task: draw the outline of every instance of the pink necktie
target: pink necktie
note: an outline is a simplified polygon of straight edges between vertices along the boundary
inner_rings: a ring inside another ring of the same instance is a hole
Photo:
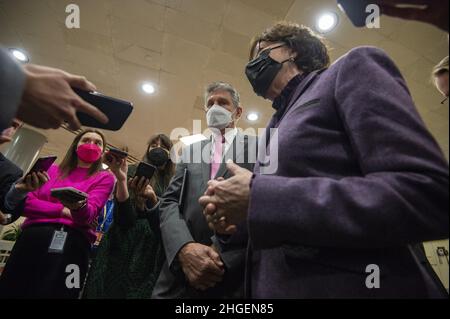
[[[222,160],[223,150],[224,136],[222,135],[220,136],[215,136],[214,151],[214,153],[211,164],[211,179],[214,179],[220,167]]]

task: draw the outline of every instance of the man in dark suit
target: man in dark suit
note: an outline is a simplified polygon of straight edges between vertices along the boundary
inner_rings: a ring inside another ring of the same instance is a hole
[[[449,238],[449,198],[448,165],[439,147],[420,118],[402,75],[389,57],[381,50],[370,47],[355,48],[328,68],[329,58],[326,46],[307,28],[284,22],[267,29],[254,43],[246,73],[257,94],[272,100],[276,111],[267,129],[277,129],[261,141],[260,149],[278,148],[278,159],[274,162],[273,154],[259,158],[253,173],[230,164],[229,168],[234,176],[225,181],[209,182],[208,196],[200,198],[209,222],[219,233],[231,233],[232,225],[247,220],[251,256],[247,262],[250,280],[248,294],[254,298],[405,298],[440,297],[439,288],[410,250],[410,246],[420,242]],[[273,171],[267,170],[267,163],[277,166]]]
[[[161,230],[167,260],[153,291],[153,298],[236,298],[243,297],[246,238],[240,239],[239,234],[231,238],[216,237],[205,221],[198,199],[203,195],[206,190],[208,181],[215,178],[224,179],[230,177],[224,161],[232,160],[245,169],[253,169],[256,157],[257,137],[244,135],[237,130],[236,124],[243,113],[238,92],[229,84],[221,82],[210,84],[206,93],[206,112],[208,125],[213,132],[211,139],[196,143],[184,149],[174,177],[160,202]]]

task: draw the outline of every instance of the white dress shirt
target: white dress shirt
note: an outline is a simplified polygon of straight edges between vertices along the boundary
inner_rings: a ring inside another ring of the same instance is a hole
[[[224,134],[225,140],[224,150],[222,154],[222,158],[225,156],[229,149],[231,147],[238,132],[238,131],[237,127],[232,129],[226,129]],[[222,136],[221,135],[217,135],[213,133],[211,137],[212,142],[211,143],[211,159],[214,155],[215,151],[215,139],[218,138],[222,138]]]

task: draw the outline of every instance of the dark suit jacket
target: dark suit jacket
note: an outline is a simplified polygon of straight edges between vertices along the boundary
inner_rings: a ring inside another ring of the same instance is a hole
[[[13,118],[14,118],[21,100],[25,83],[25,75],[19,64],[14,60],[6,49],[0,47],[0,132],[9,127]]]
[[[4,203],[5,197],[11,187],[18,179],[22,177],[23,172],[19,168],[6,158],[0,152],[0,211],[6,214],[13,214],[13,221],[19,218],[23,208],[23,205],[19,205],[15,211],[10,211],[5,208]]]
[[[190,146],[183,151],[182,160],[177,166],[175,175],[160,202],[161,231],[167,259],[153,292],[153,298],[222,298],[243,297],[245,265],[245,258],[247,239],[238,234],[229,240],[229,244],[222,245],[219,240],[209,228],[203,215],[198,199],[203,195],[207,188],[207,183],[210,179],[210,163],[201,160],[202,156],[209,161],[211,149],[211,141],[204,141]],[[206,245],[211,246],[213,242],[221,249],[220,255],[226,267],[226,272],[223,282],[215,287],[204,292],[197,291],[188,284],[184,274],[178,262],[177,256],[180,249],[189,242],[195,242]],[[232,158],[238,165],[252,171],[256,157],[257,142],[256,137],[246,136],[238,133],[231,147],[225,156],[225,161]],[[217,177],[229,177],[225,163],[218,170]],[[184,193],[181,193],[185,169],[187,172]],[[183,196],[182,210],[179,206],[179,196]]]
[[[352,50],[326,70],[310,74],[298,87],[288,107],[274,116],[268,127],[278,127],[279,162],[277,172],[272,175],[260,175],[260,162],[255,167],[256,175],[252,184],[248,223],[252,252],[252,262],[248,263],[251,282],[249,294],[254,298],[410,298],[432,296],[432,283],[410,251],[408,245],[425,241],[449,238],[449,198],[448,165],[439,147],[420,118],[401,73],[385,53],[377,48],[363,47]],[[381,273],[381,288],[369,290],[366,285],[366,267],[372,264],[378,265]]]

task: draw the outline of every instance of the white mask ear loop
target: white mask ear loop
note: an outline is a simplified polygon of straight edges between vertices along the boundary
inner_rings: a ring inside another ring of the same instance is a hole
[[[238,107],[236,107],[235,111],[232,112],[231,116],[233,120],[233,122],[235,125],[236,126],[240,119],[240,117],[238,118],[233,119],[233,115],[237,115],[237,113]]]

